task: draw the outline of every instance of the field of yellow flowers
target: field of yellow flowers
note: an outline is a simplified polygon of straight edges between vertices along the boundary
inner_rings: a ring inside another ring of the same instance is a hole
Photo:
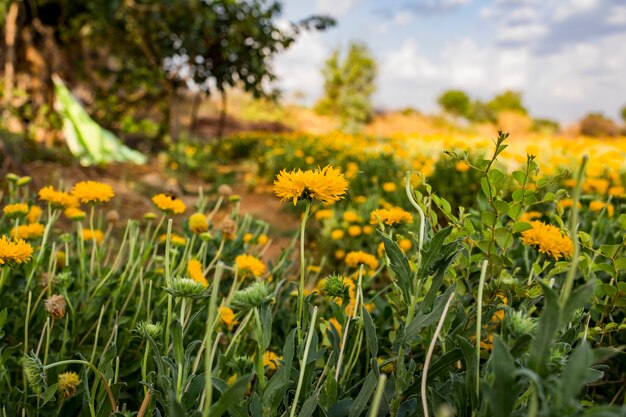
[[[179,143],[168,154],[170,170],[214,177],[213,167],[230,160],[247,167],[244,180],[249,188],[284,202],[284,216],[295,216],[301,226],[289,237],[290,245],[277,257],[266,257],[274,226],[242,213],[246,203],[224,185],[191,203],[171,194],[151,195],[153,210],[136,219],[111,209],[117,193],[106,183],[86,181],[34,189],[29,178],[7,175],[0,202],[0,404],[3,416],[290,416],[395,416],[626,416],[626,278],[625,140],[537,138],[518,140],[502,133],[494,139],[439,135],[378,138],[363,136],[248,133],[210,145]]]

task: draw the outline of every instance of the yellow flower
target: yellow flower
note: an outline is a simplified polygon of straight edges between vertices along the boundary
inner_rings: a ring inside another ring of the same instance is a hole
[[[276,195],[283,201],[288,200],[292,200],[295,206],[299,199],[315,199],[325,203],[335,202],[340,200],[346,192],[349,184],[339,170],[329,165],[321,169],[302,171],[300,170],[288,172],[284,170],[281,171],[274,182],[273,189]]]
[[[208,283],[203,273],[202,265],[199,261],[195,259],[190,259],[187,266],[187,271],[189,275],[194,281],[202,284],[205,288],[208,287]]]
[[[529,212],[525,212],[520,216],[519,221],[522,222],[530,222],[533,220],[541,218],[544,215],[540,212],[536,211],[531,211]]]
[[[32,257],[33,249],[31,245],[22,240],[18,240],[10,241],[5,235],[0,240],[0,265],[9,264],[19,264],[30,261]]]
[[[67,218],[72,220],[75,221],[79,221],[85,218],[86,217],[86,213],[82,210],[78,208],[74,207],[70,207],[64,210],[64,214]]]
[[[335,251],[334,255],[337,260],[341,260],[344,259],[346,254],[344,250],[340,249],[336,251]]]
[[[459,172],[465,172],[469,170],[470,168],[468,164],[464,161],[457,161],[455,165],[455,169]]]
[[[235,314],[232,309],[228,307],[223,306],[219,308],[219,313],[221,322],[225,324],[229,330],[233,329],[234,325],[238,324],[238,322],[235,318]]]
[[[266,267],[264,263],[254,256],[243,254],[236,257],[235,261],[240,277],[244,278],[251,275],[257,278],[263,275],[266,271]]]
[[[368,200],[366,196],[361,195],[359,196],[354,197],[353,201],[358,204],[362,204],[366,202]]]
[[[351,211],[347,211],[343,213],[343,220],[349,223],[359,222],[359,217],[355,212]]]
[[[391,182],[385,182],[382,186],[383,190],[386,192],[390,193],[396,191],[397,187],[395,183]]]
[[[370,217],[370,224],[378,224],[379,221],[390,226],[392,226],[404,223],[411,223],[413,219],[412,215],[408,212],[399,207],[392,207],[388,209],[377,209],[371,212]]]
[[[352,225],[348,227],[348,234],[352,237],[356,237],[362,234],[362,229],[360,226],[356,225]]]
[[[19,225],[17,229],[12,228],[11,232],[11,236],[15,239],[23,239],[27,240],[37,238],[44,234],[44,226],[39,223],[31,223],[33,224]]]
[[[38,222],[40,218],[42,213],[42,209],[38,206],[32,205],[34,206],[31,206],[27,215],[27,219],[28,223],[36,223]]]
[[[243,239],[244,243],[248,243],[252,240],[253,236],[253,234],[251,233],[246,233],[243,235]]]
[[[606,204],[605,202],[595,200],[597,201],[591,201],[589,204],[589,209],[594,212],[599,212],[606,207],[606,211],[609,217],[612,217],[614,213],[614,206],[611,204]]]
[[[173,214],[180,214],[184,212],[186,208],[186,206],[183,201],[174,196],[167,194],[160,193],[152,197],[152,202],[162,211],[166,213]]]
[[[71,194],[83,204],[94,203],[92,204],[101,203],[105,203],[115,196],[112,188],[110,185],[94,181],[81,181],[72,188]]]
[[[403,238],[398,241],[398,244],[403,253],[411,249],[412,247],[412,243],[410,239]]]
[[[201,213],[195,213],[189,217],[189,228],[193,233],[198,234],[208,231],[208,223],[207,219],[205,215]]]
[[[264,367],[268,367],[271,371],[277,369],[277,366],[280,365],[279,360],[282,359],[282,356],[277,356],[274,352],[270,351],[266,351],[263,357],[263,363]]]
[[[562,256],[569,259],[573,253],[573,242],[568,236],[564,236],[559,228],[544,223],[540,221],[531,221],[532,229],[523,231],[521,240],[526,245],[536,247],[542,253],[552,256],[557,260]]]
[[[335,240],[339,240],[343,238],[344,236],[344,231],[339,229],[336,229],[331,232],[331,239]]]
[[[316,220],[321,220],[331,218],[333,214],[333,211],[329,209],[323,209],[318,211],[317,211],[314,216]]]
[[[66,372],[58,375],[58,389],[66,398],[70,398],[75,394],[77,387],[81,382],[79,376],[74,372]]]
[[[329,324],[334,328],[341,338],[342,332],[342,327],[341,325],[336,318],[332,318],[328,320]]]
[[[40,200],[45,201],[49,204],[55,207],[60,208],[78,207],[79,203],[78,199],[74,196],[68,193],[63,191],[59,191],[55,190],[52,186],[47,186],[39,190],[38,195]]]
[[[172,233],[171,236],[171,242],[174,246],[178,246],[180,247],[185,246],[186,242],[185,238],[174,233]],[[165,243],[167,240],[167,234],[162,234],[159,238],[160,243]]]
[[[102,231],[97,229],[92,230],[90,229],[83,229],[82,232],[82,239],[89,242],[95,240],[97,244],[99,244],[103,242],[104,236]]]
[[[362,251],[353,251],[346,254],[345,261],[348,266],[356,268],[361,264],[363,264],[372,270],[375,270],[379,264],[377,259],[373,255],[366,253]]]
[[[262,246],[266,245],[268,243],[269,239],[269,237],[265,234],[261,234],[257,237],[257,241],[256,243]]]
[[[370,225],[366,225],[364,226],[363,226],[362,230],[364,234],[368,235],[374,232],[375,229],[371,226]]]
[[[11,218],[21,217],[27,215],[29,211],[28,205],[23,203],[18,203],[12,204],[7,205],[3,208],[3,212],[6,217]]]

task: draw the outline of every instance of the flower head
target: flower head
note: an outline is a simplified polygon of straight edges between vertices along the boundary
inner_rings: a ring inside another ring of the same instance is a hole
[[[263,359],[263,363],[264,367],[268,367],[271,370],[276,370],[276,369],[279,364],[279,360],[283,358],[281,357],[280,357],[273,352],[268,350],[264,354]]]
[[[24,240],[34,239],[40,237],[44,232],[44,226],[39,223],[33,223],[31,224],[20,225],[16,228],[12,228],[10,234],[15,239],[26,239]]]
[[[561,257],[570,258],[573,253],[573,243],[570,237],[563,234],[560,229],[554,226],[546,224],[540,221],[531,221],[532,228],[522,232],[522,242],[526,245],[536,247],[540,252],[551,256],[557,260]]]
[[[70,207],[64,210],[64,215],[69,219],[75,221],[79,221],[85,218],[86,217],[86,213],[82,210],[76,207]]]
[[[6,205],[3,209],[3,214],[8,218],[12,218],[21,217],[27,215],[29,211],[28,205],[23,203],[12,204]]]
[[[208,223],[207,219],[205,215],[201,213],[195,213],[189,217],[189,228],[193,233],[198,234],[208,231]]]
[[[53,319],[61,319],[65,316],[66,302],[64,295],[56,294],[45,300],[44,305],[46,311],[50,314]]]
[[[173,195],[160,193],[152,197],[152,201],[156,206],[158,208],[165,213],[172,214],[181,214],[186,210],[186,206],[184,202]]]
[[[172,233],[170,239],[170,241],[172,245],[181,247],[186,245],[186,240],[185,238],[174,233]],[[167,242],[167,234],[162,234],[159,238],[160,243],[164,243]]]
[[[408,212],[398,207],[392,207],[388,209],[376,209],[370,213],[370,224],[378,224],[379,221],[390,226],[394,226],[400,224],[407,223],[411,223],[413,219],[412,215]]]
[[[52,186],[47,186],[39,190],[38,195],[40,200],[45,201],[52,206],[59,208],[78,207],[79,203],[78,199],[74,196],[68,193],[63,191],[59,191],[55,190]]]
[[[343,174],[338,170],[329,165],[321,169],[311,170],[304,171],[300,170],[288,172],[284,170],[281,171],[274,182],[273,189],[276,195],[283,201],[288,200],[292,200],[295,206],[299,199],[315,199],[325,203],[329,203],[339,201],[345,194],[348,187],[348,183]]]
[[[235,324],[238,324],[238,322],[235,318],[236,316],[232,309],[228,307],[223,306],[219,308],[219,313],[221,322],[223,323],[227,326],[229,330],[232,330]]]
[[[105,203],[115,196],[112,188],[110,185],[94,181],[82,181],[74,185],[71,192],[74,197],[84,204],[88,204]]]
[[[266,267],[264,263],[254,256],[243,254],[236,257],[235,261],[239,275],[243,278],[251,275],[257,278],[263,275],[266,271]]]
[[[81,382],[79,376],[74,372],[65,372],[58,375],[58,389],[66,398],[70,398],[75,394],[77,387]]]
[[[97,229],[92,230],[90,229],[83,229],[82,232],[82,239],[85,241],[94,241],[98,244],[102,243],[104,236],[102,231]]]
[[[27,215],[27,219],[28,223],[37,223],[42,213],[41,207],[34,205],[32,206],[31,206]]]
[[[369,254],[362,251],[353,251],[346,254],[345,261],[348,266],[356,268],[361,264],[363,264],[369,268],[369,269],[374,270],[378,267],[379,263],[375,256]]]
[[[33,249],[31,245],[20,239],[11,241],[5,236],[0,237],[0,265],[9,264],[19,264],[30,261],[32,257]]]
[[[208,283],[203,273],[202,266],[201,262],[196,259],[190,259],[187,266],[187,271],[190,277],[195,281],[202,284],[205,288],[208,287]]]

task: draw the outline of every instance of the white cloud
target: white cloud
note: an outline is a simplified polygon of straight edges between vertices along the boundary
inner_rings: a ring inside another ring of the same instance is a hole
[[[322,14],[328,14],[333,16],[339,18],[343,17],[349,13],[356,4],[360,2],[360,0],[316,0],[316,12]]]
[[[614,6],[608,11],[608,15],[606,19],[606,23],[610,25],[621,26],[626,24],[626,6],[622,5]]]
[[[420,55],[417,42],[412,39],[407,39],[399,49],[389,52],[384,58],[380,70],[380,78],[387,79],[418,81],[428,79],[434,79],[438,77],[438,72],[436,67],[425,57]]]
[[[561,21],[583,13],[588,12],[596,8],[600,4],[600,0],[552,0],[554,5],[553,18],[556,21]]]

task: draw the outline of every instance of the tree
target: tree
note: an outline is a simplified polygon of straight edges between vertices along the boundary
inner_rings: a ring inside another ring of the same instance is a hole
[[[373,112],[371,97],[375,90],[375,80],[377,73],[376,61],[365,44],[352,42],[349,46],[345,59],[341,63],[340,50],[335,50],[327,60],[322,70],[324,78],[324,95],[316,105],[317,111],[323,114],[338,114],[344,128],[351,131],[359,130],[371,117]]]
[[[500,111],[509,110],[516,111],[524,114],[525,115],[529,113],[522,103],[521,93],[514,91],[510,90],[506,90],[492,98],[487,104],[488,108],[497,115]]]
[[[619,128],[614,121],[606,117],[601,113],[588,113],[580,122],[580,133],[583,135],[593,137],[609,137],[618,136],[620,132]]]
[[[50,74],[57,73],[71,84],[81,83],[92,89],[96,106],[106,109],[102,116],[110,117],[140,103],[161,110],[163,134],[177,135],[175,111],[179,89],[197,88],[206,95],[225,91],[226,87],[239,86],[256,96],[272,97],[277,93],[272,84],[275,79],[270,60],[278,52],[290,46],[302,30],[321,30],[335,23],[332,19],[324,16],[312,16],[283,29],[276,23],[281,11],[281,2],[260,0],[235,1],[229,0],[194,1],[172,0],[116,1],[104,0],[33,0],[19,3],[19,32],[23,34],[21,41],[16,44],[16,62],[21,62],[18,70],[39,82],[30,84],[33,89],[40,85],[43,92],[36,106],[49,105],[51,87]],[[33,51],[39,67],[33,68]]]
[[[620,115],[624,123],[626,124],[626,105],[625,105],[621,108],[620,113]]]
[[[444,111],[458,117],[464,117],[466,118],[470,116],[471,104],[469,96],[464,92],[460,90],[447,90],[439,96],[437,101]]]

